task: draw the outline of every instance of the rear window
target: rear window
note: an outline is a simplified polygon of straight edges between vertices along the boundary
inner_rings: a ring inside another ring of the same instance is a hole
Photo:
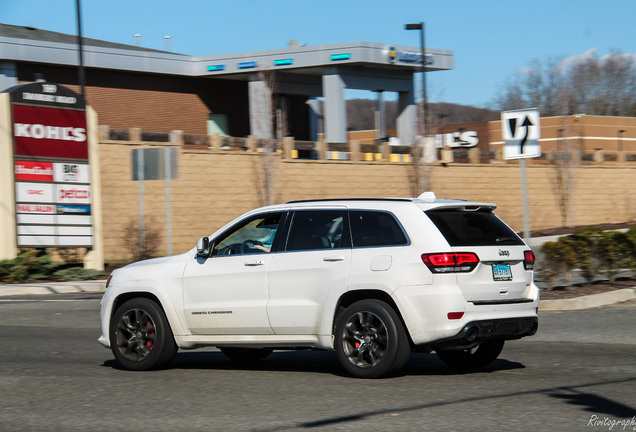
[[[444,236],[451,246],[486,246],[509,245],[522,245],[524,244],[517,234],[513,231],[502,221],[490,211],[486,210],[474,211],[463,211],[459,209],[445,209],[441,210],[434,210],[426,212],[428,216]]]

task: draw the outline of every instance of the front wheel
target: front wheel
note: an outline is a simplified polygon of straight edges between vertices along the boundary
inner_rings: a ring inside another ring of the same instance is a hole
[[[410,345],[404,328],[396,312],[386,303],[376,300],[364,300],[355,303],[345,309],[338,320],[335,332],[335,349],[339,361],[346,371],[355,377],[364,378],[376,378],[397,371],[403,367],[410,357]]]
[[[477,347],[466,350],[460,350],[440,349],[436,351],[441,360],[448,365],[454,368],[461,369],[476,369],[484,367],[496,360],[503,348],[505,340],[495,340],[481,343]]]
[[[127,301],[118,308],[111,319],[110,328],[110,338],[112,351],[116,359],[124,368],[132,370],[146,370],[158,367],[171,361],[177,353],[177,347],[172,332],[163,311],[154,301],[144,298],[136,298]]]

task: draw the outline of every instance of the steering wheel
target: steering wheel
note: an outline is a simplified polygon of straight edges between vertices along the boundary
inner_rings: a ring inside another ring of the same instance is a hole
[[[246,240],[241,244],[240,251],[241,254],[252,252],[255,250],[260,250],[258,249],[253,246],[258,245],[262,246],[263,245],[261,241],[255,240]]]

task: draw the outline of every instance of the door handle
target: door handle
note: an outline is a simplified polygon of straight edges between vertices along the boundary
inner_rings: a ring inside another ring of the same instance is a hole
[[[344,256],[329,256],[323,258],[323,261],[328,262],[334,262],[346,260]]]
[[[245,266],[257,266],[264,265],[264,261],[260,260],[252,260],[254,261],[249,261],[245,262]]]

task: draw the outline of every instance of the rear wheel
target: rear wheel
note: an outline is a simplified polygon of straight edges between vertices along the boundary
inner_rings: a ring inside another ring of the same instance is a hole
[[[355,377],[364,378],[376,378],[396,371],[402,368],[410,357],[410,345],[404,328],[396,312],[384,302],[376,300],[364,300],[355,303],[348,307],[341,315],[337,322],[335,334],[335,349],[339,361],[346,371]]]
[[[481,343],[477,347],[467,350],[459,350],[441,349],[436,351],[441,360],[449,366],[459,369],[476,369],[484,367],[496,360],[503,348],[505,340],[495,340]]]
[[[177,353],[177,347],[172,332],[163,311],[154,301],[144,298],[136,298],[127,301],[118,308],[111,319],[110,330],[111,349],[116,359],[124,368],[132,370],[146,370],[158,367],[171,361]]]
[[[246,348],[226,347],[222,347],[218,349],[220,349],[222,353],[232,360],[240,362],[247,362],[258,361],[263,359],[273,352],[273,350],[269,348]]]

